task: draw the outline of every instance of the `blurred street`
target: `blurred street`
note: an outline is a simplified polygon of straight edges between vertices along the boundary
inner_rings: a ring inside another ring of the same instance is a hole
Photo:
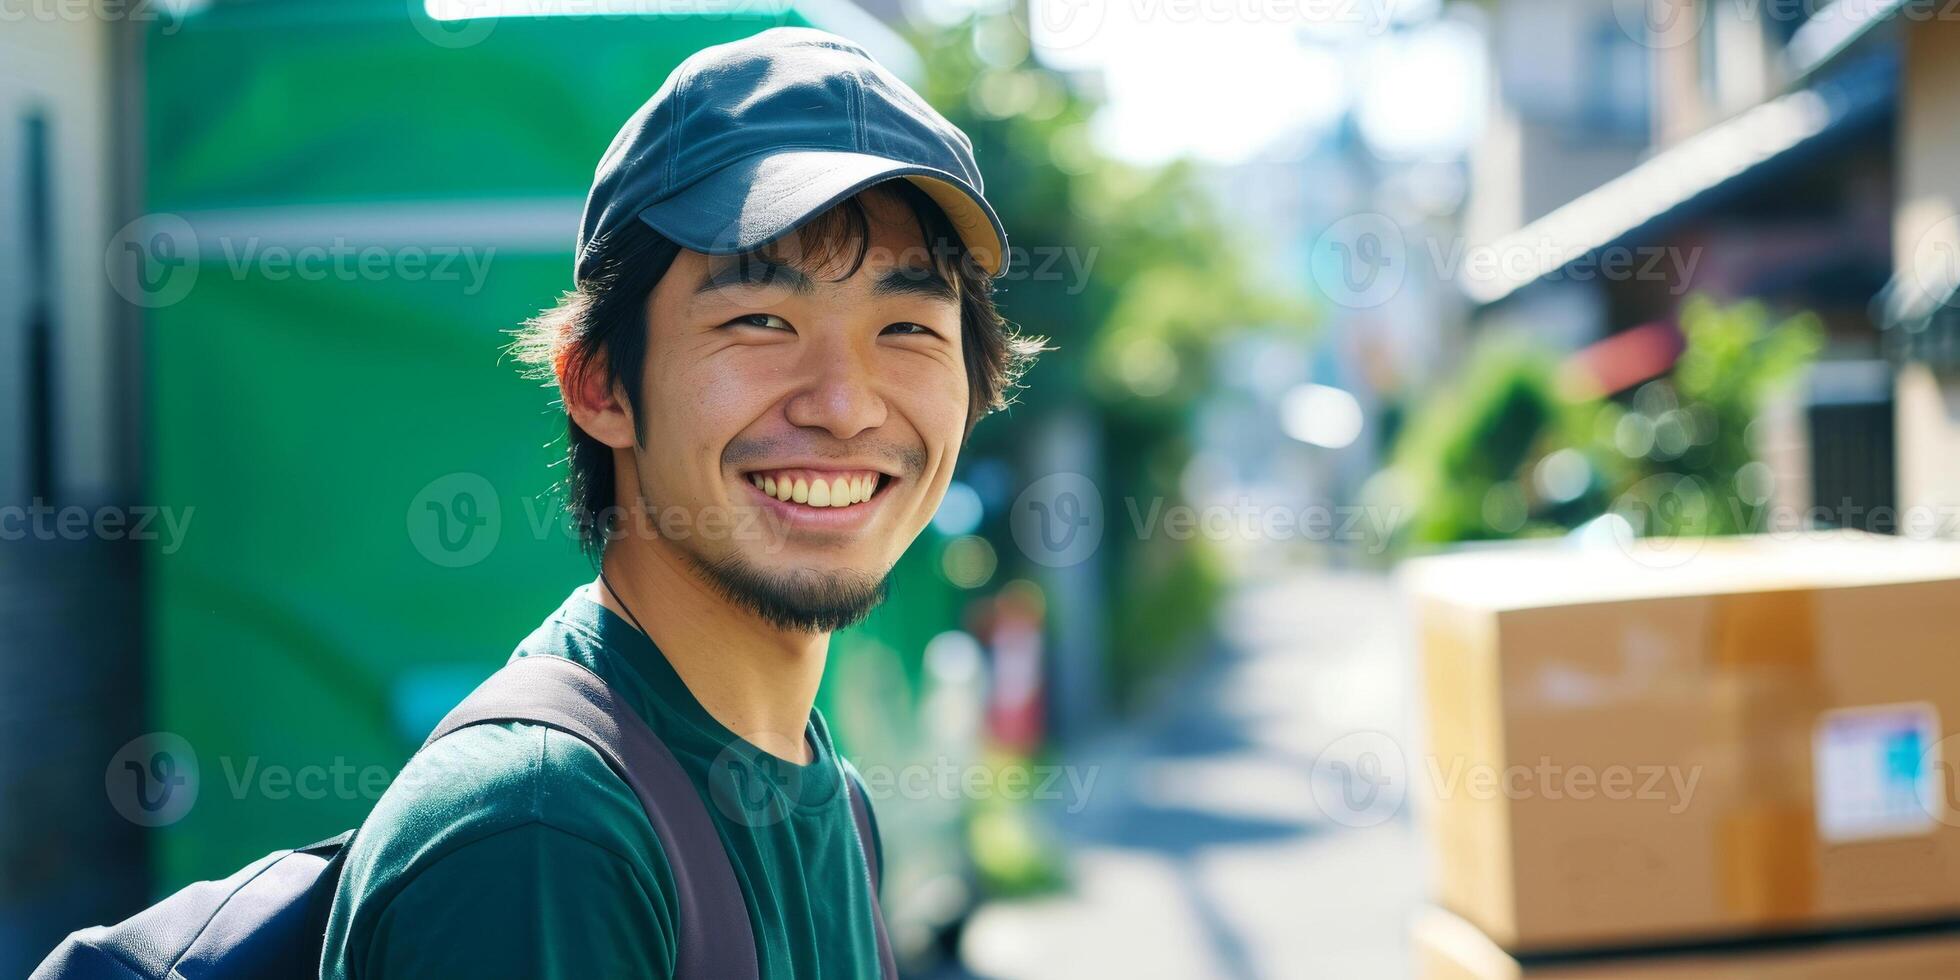
[[[1156,692],[1153,710],[1118,735],[1081,746],[1067,761],[1102,768],[1080,814],[1049,813],[1070,851],[1074,891],[1066,896],[982,908],[968,928],[964,949],[970,968],[985,977],[1072,978],[1085,976],[1263,978],[1296,977],[1397,978],[1409,975],[1406,927],[1421,893],[1421,856],[1406,808],[1373,827],[1349,827],[1325,818],[1315,798],[1315,761],[1332,741],[1354,732],[1381,732],[1405,743],[1411,709],[1408,651],[1392,585],[1382,575],[1305,570],[1241,589],[1222,607],[1217,647]],[[1343,791],[1323,780],[1321,793]]]

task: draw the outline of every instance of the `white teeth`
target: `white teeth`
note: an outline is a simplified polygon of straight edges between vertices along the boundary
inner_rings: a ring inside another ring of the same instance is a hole
[[[851,475],[812,479],[753,474],[748,477],[749,482],[764,493],[786,502],[792,501],[814,507],[847,507],[870,500],[879,487],[880,477],[876,474]]]

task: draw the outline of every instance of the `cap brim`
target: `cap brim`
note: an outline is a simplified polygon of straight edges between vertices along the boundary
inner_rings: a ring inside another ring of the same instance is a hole
[[[976,262],[993,278],[1005,273],[1008,255],[1004,228],[985,200],[962,179],[939,170],[863,153],[827,150],[784,150],[745,158],[716,171],[673,196],[641,210],[640,219],[684,248],[716,256],[750,251],[774,241],[864,189],[893,178],[906,178],[923,190],[942,208]]]

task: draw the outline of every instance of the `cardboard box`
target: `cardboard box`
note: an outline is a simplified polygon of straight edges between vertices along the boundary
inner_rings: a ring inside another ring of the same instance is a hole
[[[1847,938],[1822,937],[1754,947],[1746,946],[1604,958],[1566,958],[1553,962],[1519,961],[1461,918],[1433,909],[1419,916],[1413,935],[1417,980],[1817,980],[1951,980],[1960,976],[1960,931],[1917,932],[1900,935]]]
[[[1418,609],[1428,711],[1429,749],[1410,760],[1437,858],[1435,898],[1511,951],[1544,951],[1801,930],[1960,913],[1960,821],[1951,766],[1960,759],[1960,700],[1960,546],[1861,535],[1807,533],[1803,535],[1660,542],[1586,551],[1549,545],[1458,554],[1409,562],[1403,572]]]

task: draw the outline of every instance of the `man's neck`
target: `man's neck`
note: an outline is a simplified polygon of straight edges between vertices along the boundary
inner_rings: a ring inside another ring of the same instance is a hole
[[[604,577],[621,595],[613,596],[603,581],[594,583],[604,605],[623,616],[629,609],[699,703],[721,724],[764,751],[799,765],[813,761],[804,734],[827,657],[829,633],[784,632],[730,601],[706,583],[684,559],[665,548],[626,535],[609,547],[603,561]]]

